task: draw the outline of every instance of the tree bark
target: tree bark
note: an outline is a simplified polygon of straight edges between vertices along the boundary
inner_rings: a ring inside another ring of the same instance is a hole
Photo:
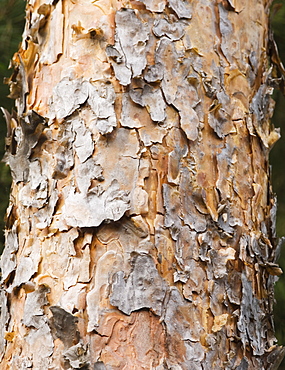
[[[16,100],[17,113],[7,114],[8,131],[6,160],[13,175],[10,203],[7,213],[6,246],[1,262],[2,277],[0,341],[1,369],[186,369],[277,369],[285,350],[276,345],[272,318],[274,281],[281,271],[276,262],[278,251],[275,232],[275,201],[270,188],[268,152],[280,134],[269,124],[273,108],[271,71],[268,61],[268,25],[269,1],[155,0],[125,0],[40,1],[30,0],[27,6],[27,19],[21,47],[12,60],[16,70],[10,80],[11,94]]]

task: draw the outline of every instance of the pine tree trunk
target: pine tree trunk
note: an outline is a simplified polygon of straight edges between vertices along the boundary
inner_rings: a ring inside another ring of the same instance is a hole
[[[16,100],[17,112],[7,116],[8,130],[6,159],[13,176],[10,203],[7,213],[6,246],[1,262],[2,278],[0,340],[1,369],[126,369],[194,369],[277,369],[284,350],[276,345],[272,318],[274,282],[281,269],[276,265],[275,200],[270,189],[268,152],[279,136],[270,123],[273,108],[270,70],[267,57],[269,1],[153,0],[33,1],[27,5],[27,20],[21,48],[12,60],[16,71],[10,80],[11,94]]]

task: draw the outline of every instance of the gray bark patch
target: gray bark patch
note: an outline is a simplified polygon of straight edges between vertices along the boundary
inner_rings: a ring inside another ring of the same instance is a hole
[[[147,9],[153,12],[162,12],[165,8],[166,4],[166,0],[139,0],[144,3]]]
[[[115,21],[116,25],[115,46],[108,46],[106,50],[107,54],[110,59],[114,69],[116,77],[121,83],[123,85],[127,85],[131,82],[131,78],[140,76],[147,63],[146,56],[146,47],[149,36],[148,25],[141,22],[136,15],[135,11],[131,9],[122,9],[116,13]]]
[[[49,324],[52,329],[53,335],[55,338],[59,338],[64,344],[65,348],[71,347],[79,342],[79,333],[77,329],[77,325],[78,319],[74,316],[60,307],[58,306],[51,306],[50,309],[53,315],[51,319],[49,320]]]
[[[176,13],[179,18],[182,18],[191,19],[192,15],[187,2],[183,0],[168,0],[168,6]]]
[[[82,343],[79,343],[71,347],[63,353],[64,358],[69,362],[72,367],[72,368],[77,369],[86,368],[90,364],[89,359],[90,356],[89,353],[87,346]]]
[[[146,84],[143,88],[138,88],[130,90],[130,96],[133,101],[141,106],[146,107],[153,121],[157,122],[161,122],[165,120],[166,116],[165,112],[166,104],[164,99],[160,88],[155,88],[151,86]]]
[[[18,250],[18,238],[16,228],[13,228],[13,229],[6,232],[6,239],[5,248],[1,257],[0,264],[1,271],[2,275],[2,282],[6,281],[7,279],[14,270],[16,266],[16,257],[15,255]]]
[[[70,115],[83,104],[85,103],[88,97],[88,84],[83,84],[81,79],[75,79],[71,80],[69,77],[65,77],[55,86],[52,99],[50,103],[55,116],[58,119],[62,119]]]
[[[62,213],[63,217],[68,225],[75,227],[95,227],[100,225],[104,221],[116,221],[120,219],[130,207],[129,194],[123,190],[120,189],[119,184],[117,180],[113,180],[109,187],[105,191],[98,186],[92,189],[86,194],[76,192],[74,187],[69,188],[66,192],[66,196],[65,205],[63,206]]]
[[[4,339],[5,337],[6,326],[8,322],[9,318],[9,316],[7,304],[7,297],[5,292],[1,288],[0,293],[0,362],[2,358],[4,353],[6,340]]]
[[[265,351],[266,334],[267,330],[266,320],[266,316],[262,306],[263,302],[256,297],[253,291],[252,284],[248,279],[245,272],[241,273],[242,291],[242,296],[239,320],[238,321],[237,326],[239,330],[242,342],[244,346],[250,345],[253,350],[253,354],[259,356],[263,355]]]
[[[183,37],[185,33],[184,26],[181,22],[177,22],[169,20],[163,18],[155,21],[153,29],[154,34],[158,37],[166,36],[170,38],[171,40],[175,41],[179,40]]]
[[[23,324],[28,327],[33,327],[37,329],[42,325],[42,321],[45,320],[44,311],[43,307],[47,305],[48,301],[46,296],[50,290],[45,285],[40,285],[38,290],[27,294],[27,297],[25,302],[23,320]]]
[[[167,284],[159,274],[151,256],[141,254],[143,255],[137,255],[133,263],[133,270],[127,278],[124,277],[124,272],[120,271],[114,274],[112,286],[112,293],[110,297],[110,303],[115,306],[116,306],[123,312],[128,315],[129,315],[134,311],[145,308],[150,308],[156,315],[161,315],[163,302],[167,291]]]

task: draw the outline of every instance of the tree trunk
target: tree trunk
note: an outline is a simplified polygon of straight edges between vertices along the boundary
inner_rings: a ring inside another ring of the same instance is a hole
[[[1,262],[2,278],[0,339],[1,369],[136,369],[205,369],[277,369],[284,352],[275,343],[272,314],[274,282],[281,269],[276,265],[275,202],[269,183],[268,152],[280,134],[270,124],[273,106],[271,98],[271,69],[267,66],[269,0],[214,1],[210,0],[95,0],[42,2],[30,0],[27,6],[27,20],[21,48],[12,60],[16,70],[10,80],[11,94],[16,100],[17,113],[7,114],[8,131],[6,160],[13,175],[10,203],[7,213],[6,246]]]

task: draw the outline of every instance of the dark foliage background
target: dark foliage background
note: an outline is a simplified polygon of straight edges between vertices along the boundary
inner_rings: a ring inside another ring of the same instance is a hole
[[[24,18],[25,0],[0,0],[0,105],[11,111],[14,102],[7,97],[9,90],[7,85],[2,84],[3,78],[11,76],[11,70],[8,70],[9,62],[13,54],[17,51],[21,38],[22,31],[24,26]],[[277,233],[279,237],[285,236],[285,173],[284,169],[285,165],[285,99],[280,91],[275,91],[273,96],[276,102],[275,112],[273,118],[273,123],[276,127],[280,127],[282,137],[275,145],[270,154],[270,160],[272,167],[272,176],[273,190],[277,193],[278,201],[277,228]],[[271,18],[271,24],[274,31],[274,37],[279,49],[281,60],[285,61],[285,0],[275,0],[272,5]],[[283,274],[276,285],[276,292],[275,319],[276,333],[279,344],[285,345],[285,275]],[[4,215],[7,207],[10,185],[10,175],[8,167],[4,163],[0,163],[0,254],[2,250],[4,243],[3,231],[4,227]],[[0,158],[3,158],[6,129],[6,124],[0,112]],[[285,246],[283,246],[279,262],[280,265],[285,272]],[[285,370],[285,360],[278,369]]]
[[[24,27],[25,1],[23,0],[0,0],[0,106],[7,108],[10,112],[15,102],[8,98],[9,91],[8,86],[2,83],[4,78],[11,76],[11,70],[8,70],[9,62],[13,55],[17,50],[21,39],[21,35]],[[10,187],[10,172],[8,167],[2,162],[0,164],[0,253],[2,252],[4,241],[3,231],[4,227],[4,215],[7,207]],[[1,111],[0,111],[0,161],[3,157],[4,153],[4,147],[6,131],[6,124]]]
[[[272,177],[273,189],[277,194],[278,203],[277,220],[277,233],[279,237],[285,236],[285,152],[285,98],[281,92],[278,89],[274,94],[274,98],[276,102],[275,112],[273,118],[274,125],[281,128],[281,138],[275,145],[270,154],[270,160],[272,167]],[[271,18],[271,24],[274,31],[274,37],[279,49],[279,54],[282,61],[285,62],[285,0],[275,0],[272,5]],[[285,345],[285,273],[282,274],[275,288],[275,297],[276,301],[275,308],[275,320],[276,334],[279,344]],[[281,267],[285,272],[285,245],[283,244],[279,261]],[[278,370],[285,370],[285,360],[284,359]]]

